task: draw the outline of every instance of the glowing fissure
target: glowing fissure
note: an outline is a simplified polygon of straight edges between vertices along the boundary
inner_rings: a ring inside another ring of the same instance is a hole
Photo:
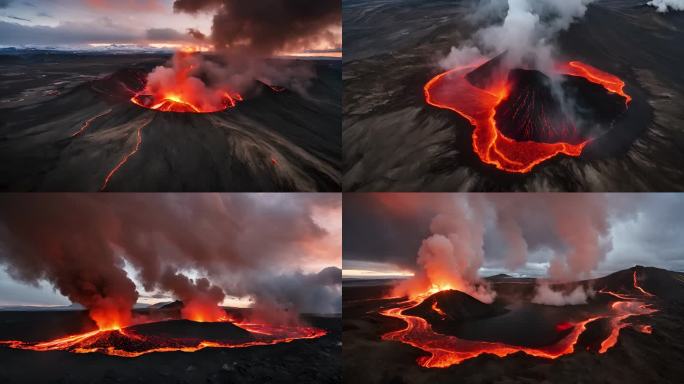
[[[475,127],[472,135],[474,151],[483,162],[504,171],[514,173],[528,173],[537,165],[560,154],[578,157],[590,140],[574,144],[562,142],[546,143],[531,141],[517,141],[505,136],[499,131],[495,120],[496,108],[509,95],[508,83],[500,82],[485,89],[478,88],[467,80],[466,75],[482,63],[456,68],[440,74],[430,80],[424,87],[425,100],[429,104],[436,107],[453,111],[467,119]],[[627,105],[632,98],[624,92],[624,82],[615,76],[578,61],[572,61],[556,68],[558,74],[580,77],[605,88],[608,92],[615,93],[625,98]]]
[[[503,357],[520,352],[536,357],[554,359],[573,353],[577,342],[590,323],[603,319],[609,321],[610,331],[607,337],[601,342],[598,353],[605,353],[617,343],[621,329],[630,325],[638,331],[649,335],[653,329],[647,325],[633,325],[625,321],[631,317],[649,315],[657,311],[638,299],[606,291],[599,291],[623,300],[613,302],[608,313],[599,314],[577,322],[566,322],[555,326],[558,332],[571,331],[555,344],[539,348],[524,347],[497,342],[475,341],[437,333],[426,320],[420,317],[408,315],[404,312],[419,305],[435,292],[429,292],[398,303],[396,306],[379,311],[382,315],[402,320],[407,324],[404,328],[381,335],[383,340],[402,342],[427,352],[430,356],[420,357],[417,361],[419,365],[429,368],[445,368],[482,355],[487,354]],[[430,307],[444,318],[446,314],[435,303]],[[643,291],[645,297],[652,297],[652,295]]]
[[[263,323],[237,322],[231,323],[251,333],[254,337],[254,341],[242,342],[227,342],[192,339],[182,339],[141,335],[128,328],[101,330],[97,330],[76,335],[72,335],[44,342],[26,342],[14,340],[6,341],[0,341],[0,345],[4,345],[10,348],[38,351],[66,351],[76,353],[101,353],[114,356],[127,357],[134,357],[157,352],[193,352],[207,348],[240,348],[278,344],[291,342],[296,340],[320,338],[328,333],[324,330],[307,326],[283,325],[271,325]],[[123,344],[127,349],[112,344],[111,339],[123,339]],[[229,323],[227,319],[222,322]]]
[[[71,137],[75,137],[80,135],[85,132],[85,131],[95,120],[112,112],[111,108],[106,111],[95,116],[85,121],[80,128],[80,129],[72,134]]]
[[[140,150],[142,143],[142,130],[152,122],[153,118],[150,118],[147,122],[142,125],[137,129],[136,140],[136,144],[134,148],[123,157],[121,159],[110,171],[105,178],[101,187],[99,191],[105,191],[111,179],[128,161],[128,160]]]

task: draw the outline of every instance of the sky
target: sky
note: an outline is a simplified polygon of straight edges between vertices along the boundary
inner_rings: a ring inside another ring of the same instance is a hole
[[[181,12],[174,12],[174,0],[0,0],[0,46],[25,46],[79,48],[96,48],[108,45],[134,45],[149,48],[174,48],[182,46],[212,46],[208,41],[203,42],[192,38],[187,32],[190,28],[210,36],[212,29],[213,10],[203,10],[197,13]],[[317,42],[301,48],[296,52],[282,52],[282,54],[310,55],[312,53],[335,56],[340,54],[341,40],[341,26],[332,24],[329,28],[333,35],[339,36],[335,42]]]
[[[302,306],[301,311],[320,313],[336,312],[341,299],[341,282],[338,276],[341,266],[341,195],[335,194],[169,194],[0,194],[0,306],[34,305],[39,306],[67,305],[93,293],[93,286],[99,292],[127,291],[132,285],[137,293],[137,304],[148,304],[175,300],[169,284],[167,270],[194,279],[205,278],[225,291],[224,305],[248,307],[255,300],[289,301]]]
[[[550,262],[556,257],[572,266],[574,257],[585,264],[578,270],[597,277],[637,265],[651,266],[684,272],[684,214],[684,194],[571,194],[576,201],[571,201],[563,194],[469,194],[471,200],[469,204],[470,209],[484,200],[483,236],[472,241],[467,239],[463,229],[458,230],[462,242],[474,242],[476,251],[481,250],[483,261],[477,272],[482,277],[503,273],[518,276],[549,277]],[[343,277],[399,277],[414,274],[420,267],[417,262],[419,250],[424,240],[434,235],[433,230],[438,214],[450,215],[452,201],[459,201],[465,195],[433,194],[347,194],[344,198]],[[591,244],[572,257],[572,244]],[[516,242],[515,231],[505,231],[509,226],[518,229],[523,241]],[[510,262],[517,249],[524,249],[517,262]],[[590,227],[591,231],[581,231],[585,227]],[[505,233],[515,233],[508,239]]]

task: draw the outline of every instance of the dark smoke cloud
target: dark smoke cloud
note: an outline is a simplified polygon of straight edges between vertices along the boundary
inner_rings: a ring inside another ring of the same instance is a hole
[[[328,267],[317,273],[304,273],[300,271],[289,274],[280,275],[274,278],[261,278],[251,282],[247,282],[246,291],[261,291],[262,302],[268,307],[274,307],[290,309],[296,313],[341,313],[341,285],[342,273],[339,267]]]
[[[326,226],[339,227],[333,223],[320,223],[321,217],[339,218],[341,211],[339,195],[253,195],[231,194],[89,195],[85,194],[29,195],[0,195],[0,263],[4,264],[13,278],[35,284],[44,279],[52,283],[62,294],[94,311],[113,306],[120,312],[129,311],[138,296],[133,282],[124,270],[124,261],[134,268],[146,290],[163,290],[189,302],[196,299],[219,302],[225,293],[250,294],[258,302],[270,298],[248,282],[286,274],[296,265],[340,265],[339,234],[331,232]],[[201,278],[191,281],[184,271],[195,271]]]
[[[243,54],[269,55],[278,51],[294,51],[306,49],[319,43],[338,44],[339,37],[330,31],[331,27],[341,27],[341,2],[337,0],[271,0],[249,1],[227,0],[175,0],[174,11],[193,13],[204,11],[214,12],[211,39],[218,50],[227,49],[237,51]]]
[[[174,29],[170,28],[152,28],[147,30],[146,31],[146,38],[151,41],[159,41],[163,42],[168,41],[192,41],[192,35],[184,34]]]

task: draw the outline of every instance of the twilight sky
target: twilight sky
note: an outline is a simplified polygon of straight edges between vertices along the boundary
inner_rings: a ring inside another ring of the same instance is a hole
[[[190,27],[207,35],[211,34],[214,9],[202,9],[195,13],[185,12],[174,12],[174,0],[0,0],[0,46],[61,46],[85,48],[113,44],[129,44],[150,47],[173,47],[187,45],[211,45],[207,40],[203,43],[190,37],[187,32]],[[339,52],[341,48],[341,26],[334,23],[327,28],[325,38],[320,41],[313,39],[302,47],[298,47],[298,52],[282,52],[290,54],[299,54],[311,51],[321,53]]]
[[[454,259],[476,260],[482,255],[482,263],[478,274],[483,277],[499,273],[540,277],[548,277],[551,260],[558,259],[556,272],[575,267],[578,275],[599,276],[639,264],[684,272],[684,194],[467,194],[345,194],[344,199],[343,231],[344,276],[351,277],[380,274],[393,276],[411,273],[419,268],[417,264],[418,251],[423,241],[435,233],[436,216],[441,215],[453,221],[456,229],[452,230],[462,243],[473,245],[473,255],[455,255]],[[459,211],[483,213],[476,215],[482,223],[483,236],[478,236],[476,226],[466,218],[456,217],[453,206],[460,206]]]
[[[165,286],[166,272],[180,273],[192,279],[208,278],[211,283],[222,288],[227,296],[226,304],[233,304],[239,297],[244,305],[251,299],[290,303],[306,312],[337,313],[341,300],[341,196],[337,194],[301,194],[5,194],[0,197],[0,306],[25,305],[63,305],[71,302],[67,297],[77,298],[97,292],[132,291],[140,304],[174,300],[169,286]]]

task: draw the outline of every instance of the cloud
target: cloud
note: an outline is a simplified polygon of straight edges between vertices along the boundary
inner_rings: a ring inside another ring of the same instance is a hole
[[[12,3],[12,0],[0,0],[0,8],[8,8],[11,3]]]
[[[55,27],[45,26],[26,26],[14,23],[0,21],[0,44],[7,45],[40,44],[44,45],[61,44],[79,44],[98,43],[121,42],[134,42],[140,40],[140,36],[136,33],[115,24],[109,19],[103,18],[92,22],[65,22]]]

